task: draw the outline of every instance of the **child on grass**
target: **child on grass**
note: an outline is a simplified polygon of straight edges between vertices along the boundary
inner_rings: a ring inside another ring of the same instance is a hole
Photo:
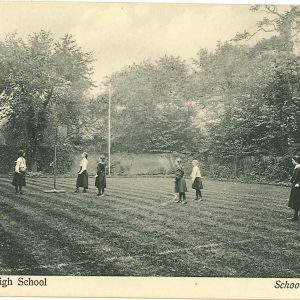
[[[77,193],[79,192],[79,188],[83,186],[83,190],[84,194],[87,190],[88,188],[88,177],[87,168],[88,162],[87,157],[88,159],[88,154],[85,152],[83,152],[82,155],[82,159],[80,163],[80,170],[79,170],[77,179],[76,184],[76,190],[73,192]]]
[[[186,183],[184,177],[184,172],[181,159],[177,158],[175,162],[176,167],[176,171],[174,180],[175,184],[175,193],[177,193],[179,194],[179,198],[176,202],[178,203],[187,204],[186,197],[187,188]]]
[[[26,186],[26,169],[27,171],[25,156],[25,151],[21,150],[19,150],[18,154],[18,158],[16,162],[15,170],[12,183],[15,187],[15,193],[18,194],[23,194],[22,187],[25,186]]]
[[[99,159],[97,167],[97,173],[95,181],[95,185],[98,189],[98,193],[97,196],[104,196],[106,185],[106,171],[105,160],[104,156],[101,156]]]
[[[291,180],[292,185],[288,205],[290,208],[294,209],[294,215],[292,218],[288,218],[288,220],[298,222],[299,218],[298,214],[300,209],[300,156],[297,155],[292,158],[292,162],[294,166],[294,169],[293,174]]]
[[[192,171],[191,175],[192,181],[192,188],[196,190],[196,195],[195,200],[202,200],[202,196],[201,189],[203,189],[203,186],[201,178],[201,173],[199,168],[199,164],[198,160],[193,160],[192,163],[193,168]]]

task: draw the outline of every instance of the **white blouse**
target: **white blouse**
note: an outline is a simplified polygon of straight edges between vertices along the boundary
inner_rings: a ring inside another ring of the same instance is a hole
[[[21,171],[23,172],[27,169],[26,162],[25,158],[23,157],[19,157],[16,162],[15,171],[15,172],[20,173]]]
[[[80,174],[84,171],[87,170],[88,160],[85,158],[83,158],[80,163],[80,165],[81,169],[79,174]]]
[[[191,176],[193,181],[196,179],[194,178],[201,177],[201,175],[200,170],[198,166],[194,166],[192,170]]]

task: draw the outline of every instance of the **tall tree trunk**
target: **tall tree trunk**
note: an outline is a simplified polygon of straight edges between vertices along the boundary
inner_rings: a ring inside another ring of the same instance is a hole
[[[40,146],[44,139],[44,132],[47,127],[46,107],[46,103],[45,102],[43,109],[37,114],[36,115],[33,111],[31,114],[35,116],[33,121],[29,122],[27,125],[28,136],[30,137],[29,142],[30,142],[31,156],[31,171],[33,172],[37,172],[38,168],[38,164],[37,163],[39,151]]]
[[[38,148],[35,144],[32,148],[31,157],[31,171],[33,172],[37,172],[37,160],[38,152]]]

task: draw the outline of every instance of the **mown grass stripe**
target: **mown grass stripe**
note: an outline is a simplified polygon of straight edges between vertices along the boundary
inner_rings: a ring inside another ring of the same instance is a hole
[[[15,236],[7,231],[1,224],[0,226],[0,255],[2,259],[1,274],[16,274],[16,271],[25,268],[29,268],[34,271],[37,275],[41,275],[39,263],[36,260],[32,254],[30,254]],[[0,202],[1,213],[5,215],[7,207]],[[21,275],[24,273],[20,272],[18,273]]]

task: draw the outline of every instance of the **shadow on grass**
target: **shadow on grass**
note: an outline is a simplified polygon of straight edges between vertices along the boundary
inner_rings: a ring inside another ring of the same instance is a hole
[[[0,270],[1,274],[13,274],[26,275],[29,269],[32,273],[29,274],[42,275],[43,273],[34,257],[25,250],[14,237],[13,235],[9,233],[0,225],[0,256],[2,257],[5,270]],[[1,206],[1,213],[10,213],[10,208],[0,204]]]

